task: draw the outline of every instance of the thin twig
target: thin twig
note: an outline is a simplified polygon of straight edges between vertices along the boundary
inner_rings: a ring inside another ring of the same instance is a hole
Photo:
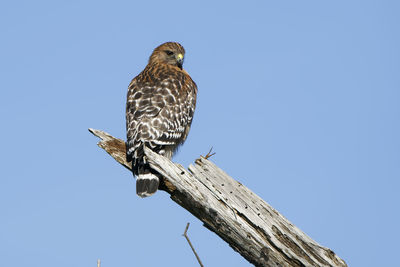
[[[201,267],[205,267],[204,266],[201,261],[192,244],[187,234],[187,233],[190,223],[189,224],[188,222],[183,235],[186,239],[194,254],[195,255],[198,262]]]
[[[215,153],[211,153],[213,148],[212,146],[209,151],[205,157],[203,158],[208,159],[217,153],[213,152]]]

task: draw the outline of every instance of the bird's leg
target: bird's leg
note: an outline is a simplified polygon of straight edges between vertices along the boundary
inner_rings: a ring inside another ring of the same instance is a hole
[[[146,145],[144,141],[142,147],[143,153],[143,163],[146,164],[147,162],[147,158],[145,152],[144,153]]]

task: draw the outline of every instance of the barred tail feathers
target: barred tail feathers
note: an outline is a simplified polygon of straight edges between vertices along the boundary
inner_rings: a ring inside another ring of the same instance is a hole
[[[154,174],[150,172],[146,173],[137,175],[136,186],[136,191],[137,195],[143,198],[146,197],[153,195],[158,189],[159,183],[159,178]]]
[[[132,172],[136,179],[136,192],[139,197],[144,198],[153,195],[158,189],[161,177],[156,171],[152,170],[146,159],[143,147],[146,145],[152,145],[147,143],[145,144],[141,141],[136,144],[133,144],[127,141],[127,158],[130,158],[132,162]],[[158,152],[158,150],[155,151]]]

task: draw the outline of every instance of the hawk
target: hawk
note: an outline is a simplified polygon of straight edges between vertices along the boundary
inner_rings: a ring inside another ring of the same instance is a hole
[[[136,186],[137,195],[144,198],[157,192],[161,176],[155,171],[151,169],[144,154],[144,146],[148,147],[153,151],[168,158],[172,156],[179,146],[184,143],[188,135],[194,114],[196,104],[197,86],[186,71],[182,68],[185,52],[184,48],[177,42],[167,42],[155,48],[150,57],[147,65],[141,73],[132,80],[128,88],[126,110],[126,126],[127,132],[126,153],[127,161],[132,163],[132,174],[137,177]]]

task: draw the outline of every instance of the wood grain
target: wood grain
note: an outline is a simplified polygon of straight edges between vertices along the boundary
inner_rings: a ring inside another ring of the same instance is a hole
[[[214,232],[251,263],[257,266],[346,266],[348,265],[331,250],[320,245],[309,237],[263,200],[245,186],[233,179],[217,166],[210,161],[202,157],[196,160],[194,164],[189,166],[188,170],[164,157],[157,154],[146,148],[145,153],[152,168],[165,177],[159,189],[166,191],[171,195],[171,199],[187,210],[203,222],[205,227]],[[102,140],[98,144],[117,161],[130,170],[130,165],[125,160],[125,144],[123,140],[115,138],[102,131],[91,129],[88,130]]]

